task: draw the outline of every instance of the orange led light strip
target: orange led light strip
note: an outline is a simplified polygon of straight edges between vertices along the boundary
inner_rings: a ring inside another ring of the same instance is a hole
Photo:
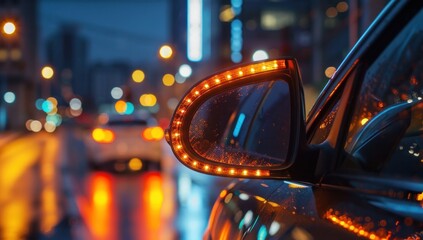
[[[327,213],[325,217],[331,221],[331,222],[344,228],[349,231],[354,233],[361,237],[363,237],[372,240],[386,240],[390,238],[390,235],[384,236],[378,236],[377,233],[367,231],[363,226],[356,224],[352,223],[351,219],[344,219],[337,216],[336,215]]]
[[[185,95],[180,104],[175,111],[171,125],[170,132],[171,143],[175,153],[180,161],[194,169],[197,169],[203,172],[209,172],[214,174],[231,176],[248,177],[256,177],[269,176],[270,174],[269,170],[253,169],[243,169],[227,167],[216,164],[205,164],[197,161],[188,155],[188,153],[184,150],[181,138],[183,124],[183,119],[188,108],[201,96],[212,89],[245,80],[244,77],[257,75],[263,73],[275,71],[287,68],[286,64],[286,60],[272,60],[243,66],[216,74],[202,81],[191,89],[189,93]]]

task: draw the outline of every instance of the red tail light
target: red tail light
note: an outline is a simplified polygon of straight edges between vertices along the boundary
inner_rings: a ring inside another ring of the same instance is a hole
[[[145,140],[150,141],[158,141],[162,139],[163,139],[164,135],[164,131],[161,127],[157,126],[153,127],[151,127],[144,129],[143,133],[142,131],[142,136]]]

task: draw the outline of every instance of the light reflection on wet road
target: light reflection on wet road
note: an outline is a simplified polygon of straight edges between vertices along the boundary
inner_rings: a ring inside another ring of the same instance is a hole
[[[60,184],[57,180],[60,179],[60,172],[57,168],[57,161],[59,154],[59,142],[53,135],[43,134],[33,135],[23,136],[16,139],[3,142],[0,148],[0,239],[14,239],[31,238],[35,235],[40,235],[49,233],[64,215],[60,206],[61,197],[60,196],[61,189]]]
[[[206,225],[211,205],[217,196],[219,188],[212,177],[196,174],[172,161],[169,155],[166,160],[165,169],[161,172],[144,172],[133,174],[119,174],[89,169],[84,154],[84,148],[79,131],[63,131],[53,134],[42,133],[27,135],[15,135],[11,138],[2,137],[0,143],[0,239],[91,239],[95,240],[132,239],[170,240],[179,239],[201,239]],[[213,191],[207,188],[212,185],[216,187]]]
[[[85,196],[79,196],[78,201],[82,216],[91,232],[92,239],[176,239],[177,234],[173,226],[173,221],[175,214],[175,207],[172,200],[173,196],[169,195],[173,191],[170,179],[166,179],[158,172],[147,172],[139,175],[129,176],[120,176],[98,171],[90,173],[86,180]]]

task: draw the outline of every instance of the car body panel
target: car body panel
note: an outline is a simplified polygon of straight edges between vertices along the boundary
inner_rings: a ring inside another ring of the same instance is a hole
[[[205,233],[204,239],[355,239],[359,238],[368,239],[418,239],[423,236],[421,230],[423,226],[422,220],[423,212],[421,201],[409,202],[377,194],[369,194],[367,190],[360,193],[347,188],[340,188],[335,185],[323,185],[318,187],[303,183],[275,180],[242,180],[223,191],[215,203],[212,211],[208,228]],[[417,188],[423,187],[421,183],[415,183]],[[399,194],[392,189],[391,194]]]
[[[357,235],[348,231],[342,226],[329,223],[324,217],[329,215],[320,215],[316,201],[314,186],[285,181],[269,180],[243,180],[234,185],[233,187],[223,191],[216,202],[211,214],[211,221],[205,234],[203,239],[306,239],[321,239],[329,237],[337,239],[357,239]]]

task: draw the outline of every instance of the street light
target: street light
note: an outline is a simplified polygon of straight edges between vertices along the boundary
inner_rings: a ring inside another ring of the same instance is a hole
[[[162,78],[163,85],[166,86],[172,86],[175,82],[175,77],[171,74],[165,74]]]
[[[265,60],[269,58],[269,56],[267,52],[263,50],[257,50],[253,53],[252,60],[254,61],[258,61]]]
[[[141,70],[139,69],[137,69],[133,71],[132,76],[132,80],[137,83],[142,83],[140,82],[144,81],[145,77],[145,73]]]
[[[53,77],[54,75],[54,71],[52,67],[47,65],[41,69],[41,75],[44,81],[42,83],[42,88],[43,86],[42,93],[43,97],[47,98],[50,93],[51,89],[50,85],[50,81]]]
[[[16,25],[12,22],[10,21],[6,21],[3,25],[2,29],[5,34],[10,35],[14,34],[16,31]]]
[[[179,73],[182,77],[187,78],[191,76],[192,72],[192,68],[187,64],[182,64],[179,68],[178,73],[179,71]]]
[[[41,71],[41,74],[44,79],[49,80],[54,76],[54,71],[52,67],[50,66],[44,66]]]
[[[168,59],[172,57],[173,53],[173,52],[172,48],[168,45],[162,45],[159,51],[160,58],[161,56],[164,59]]]

